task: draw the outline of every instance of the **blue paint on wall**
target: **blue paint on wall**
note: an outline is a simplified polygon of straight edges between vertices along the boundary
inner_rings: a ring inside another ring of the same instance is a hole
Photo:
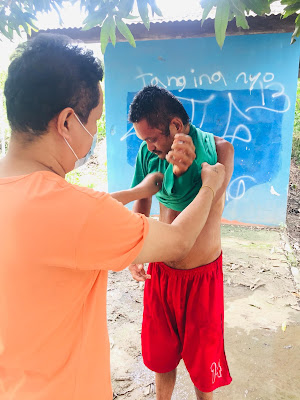
[[[192,123],[203,130],[230,141],[235,146],[235,169],[231,180],[232,184],[228,192],[227,201],[242,196],[244,192],[253,186],[271,181],[276,175],[281,163],[281,157],[273,158],[273,154],[280,154],[282,137],[282,111],[286,106],[286,98],[282,96],[274,97],[278,93],[267,88],[264,92],[264,100],[260,90],[253,90],[250,96],[248,90],[230,91],[214,91],[195,89],[186,89],[181,92],[177,91],[172,91],[182,102],[190,117]],[[133,132],[132,125],[128,123],[127,128],[129,135],[126,139],[127,149],[127,162],[134,167],[137,153],[141,142]],[[135,93],[129,93],[127,99],[128,110]],[[270,111],[271,108],[277,112]]]
[[[299,43],[294,46],[289,46],[290,34],[284,34],[227,37],[222,52],[217,46],[214,38],[207,38],[138,42],[135,50],[126,43],[118,44],[115,49],[108,48],[105,59],[106,73],[106,105],[108,153],[108,174],[109,190],[113,191],[128,187],[131,182],[135,157],[140,143],[127,119],[128,107],[135,93],[146,84],[157,84],[167,88],[180,98],[194,124],[204,130],[211,132],[232,142],[235,148],[235,170],[227,192],[227,202],[223,216],[229,220],[272,225],[277,225],[285,221],[288,183],[299,55]],[[151,211],[158,214],[158,205],[155,201]]]

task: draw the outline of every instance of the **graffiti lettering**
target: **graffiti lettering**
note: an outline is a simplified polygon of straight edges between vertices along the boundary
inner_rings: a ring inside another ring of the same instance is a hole
[[[224,86],[224,88],[228,86],[227,81],[224,75],[221,71],[217,71],[212,74],[204,73],[195,76],[195,71],[192,67],[190,71],[193,76],[187,76],[183,75],[177,76],[167,76],[165,81],[151,72],[143,73],[142,72],[134,78],[142,81],[143,87],[150,84],[155,85],[159,85],[165,88],[172,89],[177,89],[181,91],[185,89],[187,85],[187,82],[190,82],[189,87],[197,88],[207,84],[212,85],[221,82]],[[267,72],[263,74],[259,72],[253,75],[245,72],[241,72],[236,76],[235,83],[239,83],[240,81],[245,85],[247,85],[250,92],[251,93],[255,86],[272,82],[276,76],[271,72]]]
[[[240,168],[227,188],[226,195],[227,201],[242,199],[249,188],[262,182],[262,178],[257,178],[260,163],[254,167],[249,164],[248,152],[253,149],[259,139],[257,139],[257,130],[261,124],[274,120],[275,116],[288,112],[292,105],[289,97],[285,92],[284,84],[275,81],[275,75],[271,72],[256,72],[252,74],[241,71],[231,83],[231,91],[226,90],[227,80],[220,70],[213,73],[204,73],[197,75],[194,68],[190,68],[191,77],[183,75],[178,76],[174,75],[161,79],[152,72],[141,73],[135,78],[140,80],[144,86],[150,83],[159,85],[170,90],[178,90],[182,95],[178,97],[188,111],[192,123],[202,129],[209,126],[213,132],[216,127],[219,136],[227,140],[239,149],[239,157]],[[224,91],[207,89],[207,85],[212,87],[217,84],[223,85]],[[128,136],[135,134],[132,125],[121,140],[125,140]],[[272,186],[271,195],[280,196]],[[197,88],[196,92],[183,90],[187,88]],[[260,137],[265,136],[265,132],[261,129]],[[207,93],[199,88],[206,86]],[[264,177],[266,183],[271,175]],[[235,84],[238,85],[237,90],[233,89]],[[249,101],[245,97],[248,91]],[[187,93],[196,93],[190,97]]]

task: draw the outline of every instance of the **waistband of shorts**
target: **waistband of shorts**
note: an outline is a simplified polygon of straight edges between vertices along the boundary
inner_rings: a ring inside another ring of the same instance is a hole
[[[208,272],[211,272],[216,271],[221,268],[222,268],[222,251],[220,255],[216,260],[215,260],[208,264],[197,267],[190,269],[184,269],[174,268],[169,266],[162,262],[157,262],[151,263],[148,265],[156,266],[159,268],[163,269],[164,271],[170,275],[183,276],[190,276],[188,277],[204,274]]]

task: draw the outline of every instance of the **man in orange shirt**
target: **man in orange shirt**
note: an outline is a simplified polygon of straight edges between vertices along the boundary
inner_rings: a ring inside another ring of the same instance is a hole
[[[12,132],[8,153],[0,162],[0,400],[112,400],[112,391],[110,379],[109,346],[106,319],[107,270],[119,271],[132,263],[179,260],[189,252],[207,219],[215,193],[223,184],[225,169],[220,163],[213,166],[203,164],[202,176],[203,186],[193,202],[169,225],[127,210],[122,204],[156,193],[161,176],[154,175],[146,177],[139,187],[111,195],[72,185],[64,181],[65,174],[86,161],[94,147],[98,120],[102,115],[103,97],[99,82],[103,75],[102,68],[90,52],[72,43],[68,38],[50,35],[40,35],[34,40],[27,43],[17,53],[9,68],[5,89],[7,113]],[[174,149],[173,162],[181,165]]]

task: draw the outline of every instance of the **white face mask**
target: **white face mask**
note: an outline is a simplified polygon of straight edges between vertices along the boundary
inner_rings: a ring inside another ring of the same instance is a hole
[[[82,123],[76,113],[74,113],[74,114],[78,121],[84,129],[93,139],[93,141],[90,149],[86,156],[80,159],[78,157],[71,146],[65,138],[64,139],[76,158],[77,160],[75,163],[74,169],[75,169],[85,164],[91,156],[93,154],[97,141],[97,133],[93,136],[86,128]]]

